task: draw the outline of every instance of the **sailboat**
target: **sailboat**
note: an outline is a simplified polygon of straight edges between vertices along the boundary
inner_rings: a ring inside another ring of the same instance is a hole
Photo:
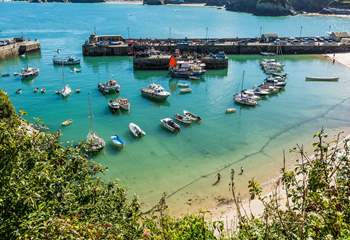
[[[255,106],[257,105],[257,101],[250,96],[251,95],[244,94],[243,87],[244,78],[245,74],[245,71],[243,71],[242,83],[241,88],[241,92],[239,93],[234,96],[234,101],[239,104],[247,106]]]
[[[65,98],[69,96],[72,92],[72,90],[67,83],[59,92],[60,95]],[[64,84],[64,73],[63,64],[62,66],[62,78]]]
[[[93,116],[91,103],[90,94],[89,96],[89,113],[90,127],[89,132],[87,136],[86,142],[88,147],[88,151],[91,152],[96,153],[100,151],[105,147],[105,143],[104,139],[98,136],[96,132],[93,131]]]

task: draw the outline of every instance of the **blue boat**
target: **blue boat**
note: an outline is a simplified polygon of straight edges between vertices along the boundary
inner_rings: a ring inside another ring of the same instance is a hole
[[[118,148],[123,148],[125,144],[125,143],[121,138],[121,137],[117,135],[113,135],[112,137],[111,135],[111,138],[113,145],[117,147]]]

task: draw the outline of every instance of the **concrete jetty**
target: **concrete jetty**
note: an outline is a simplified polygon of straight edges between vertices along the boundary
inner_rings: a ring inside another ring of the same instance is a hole
[[[14,38],[10,39],[0,39],[0,60],[3,60],[10,57],[22,55],[23,54],[40,50],[40,42],[38,41],[26,40],[22,38]]]
[[[259,54],[262,52],[267,52],[279,54],[322,54],[333,53],[350,52],[350,37],[345,37],[349,34],[339,33],[333,33],[329,36],[321,37],[280,37],[276,34],[264,34],[258,38],[213,38],[203,39],[199,38],[171,39],[125,39],[121,36],[112,35],[110,36],[99,36],[93,33],[89,39],[83,44],[82,48],[84,56],[121,56],[132,55],[136,52],[152,48],[164,52],[174,52],[178,49],[182,52],[196,53],[201,54],[215,53],[223,51],[227,54]]]

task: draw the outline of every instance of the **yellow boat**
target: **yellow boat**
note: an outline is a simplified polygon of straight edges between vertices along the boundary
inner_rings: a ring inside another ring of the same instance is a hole
[[[74,121],[69,119],[64,121],[60,124],[63,126],[68,126],[72,124],[73,122]]]

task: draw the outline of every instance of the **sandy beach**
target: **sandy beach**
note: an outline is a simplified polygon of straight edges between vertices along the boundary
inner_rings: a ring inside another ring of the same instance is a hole
[[[335,54],[326,54],[325,56],[331,60],[332,62],[334,57],[335,61],[346,66],[346,67],[350,68],[350,53],[337,53]]]

